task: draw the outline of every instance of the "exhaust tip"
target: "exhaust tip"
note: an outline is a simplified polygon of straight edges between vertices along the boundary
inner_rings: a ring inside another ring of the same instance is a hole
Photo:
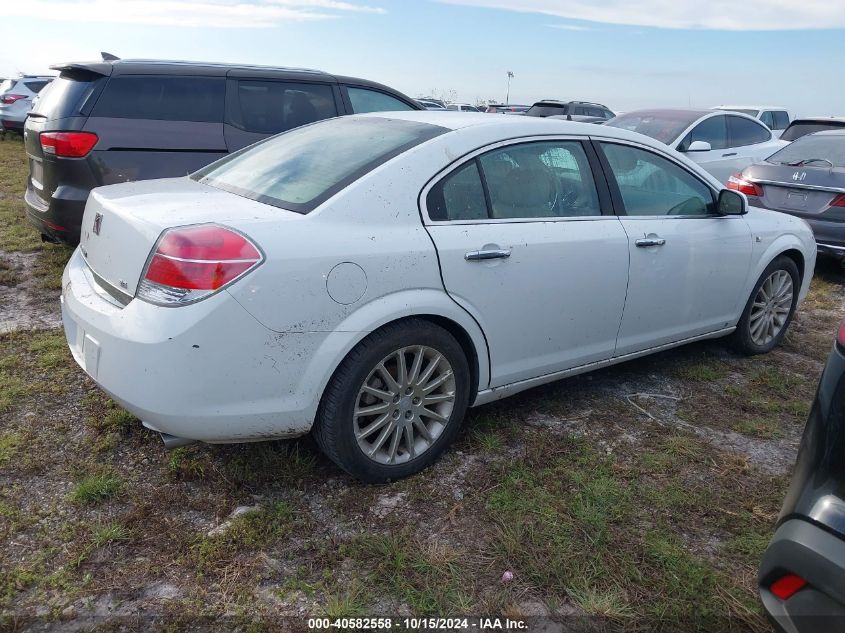
[[[160,436],[163,442],[165,449],[169,450],[198,443],[198,440],[179,437],[171,435],[166,433],[160,432]]]

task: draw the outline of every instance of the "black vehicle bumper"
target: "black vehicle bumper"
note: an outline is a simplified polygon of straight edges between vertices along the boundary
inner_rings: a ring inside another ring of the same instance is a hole
[[[62,242],[73,245],[78,244],[80,237],[80,227],[89,191],[59,187],[48,203],[40,198],[29,183],[24,197],[27,219],[39,232],[50,240]]]
[[[759,575],[759,592],[765,611],[777,629],[783,633],[829,633],[845,631],[845,540],[807,521],[797,518],[786,521],[777,530],[763,557]],[[786,600],[781,600],[769,590],[770,584],[787,573],[796,574],[807,581],[807,585]]]

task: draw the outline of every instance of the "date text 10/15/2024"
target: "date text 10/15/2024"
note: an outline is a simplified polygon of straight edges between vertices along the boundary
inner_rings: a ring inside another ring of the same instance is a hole
[[[526,621],[506,618],[418,618],[411,617],[393,618],[377,618],[354,617],[350,618],[308,618],[308,630],[328,630],[332,629],[347,630],[386,630],[394,628],[411,631],[462,630],[528,630],[528,625]]]

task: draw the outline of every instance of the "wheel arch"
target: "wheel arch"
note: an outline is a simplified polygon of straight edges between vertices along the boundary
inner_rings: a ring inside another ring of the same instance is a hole
[[[739,311],[737,315],[737,321],[739,320],[745,307],[745,301],[750,295],[763,272],[775,259],[783,255],[794,261],[799,271],[800,280],[799,303],[804,299],[809,288],[814,259],[806,253],[806,246],[798,236],[791,234],[783,234],[771,242],[765,250],[756,260],[751,270],[747,280],[743,303],[739,307]]]

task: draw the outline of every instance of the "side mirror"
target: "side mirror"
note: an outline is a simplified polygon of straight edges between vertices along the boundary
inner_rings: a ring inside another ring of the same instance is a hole
[[[737,215],[745,215],[748,211],[748,204],[745,195],[734,190],[722,189],[719,194],[717,204],[717,213],[722,216]]]
[[[711,144],[705,141],[693,141],[686,150],[688,152],[698,152],[711,151]]]

